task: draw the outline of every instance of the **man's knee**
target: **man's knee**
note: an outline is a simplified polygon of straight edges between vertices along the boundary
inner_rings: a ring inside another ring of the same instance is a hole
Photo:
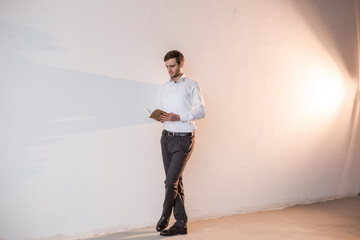
[[[173,191],[177,191],[178,189],[178,181],[165,181],[165,189],[168,190]]]

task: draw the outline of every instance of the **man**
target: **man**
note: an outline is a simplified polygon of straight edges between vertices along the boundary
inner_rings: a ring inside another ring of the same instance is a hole
[[[196,127],[193,121],[205,117],[205,109],[199,85],[194,81],[186,77],[183,72],[184,60],[183,54],[176,49],[167,53],[164,58],[165,65],[170,76],[170,80],[163,85],[160,93],[161,107],[166,113],[161,115],[160,120],[163,124],[163,129],[161,140],[161,146],[163,162],[166,176],[165,183],[165,198],[161,217],[157,224],[156,229],[163,236],[170,236],[178,234],[187,234],[187,217],[184,205],[184,192],[182,180],[182,174],[186,164],[193,150],[195,139],[195,134]],[[165,230],[168,225],[172,210],[174,211],[174,216],[176,221],[173,226]]]

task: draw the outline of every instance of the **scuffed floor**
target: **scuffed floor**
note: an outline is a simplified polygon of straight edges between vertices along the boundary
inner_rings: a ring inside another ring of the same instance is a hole
[[[172,236],[171,239],[222,240],[305,240],[360,240],[360,197],[348,198],[312,204],[291,207],[281,210],[267,211],[247,214],[237,215],[215,219],[191,222],[188,224],[189,234],[185,235]],[[88,240],[116,240],[129,239],[148,240],[165,239],[169,237],[161,237],[154,227],[123,232],[115,233],[109,235],[90,238],[85,238]]]

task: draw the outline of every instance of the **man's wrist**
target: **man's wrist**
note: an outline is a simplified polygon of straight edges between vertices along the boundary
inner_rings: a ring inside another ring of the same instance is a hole
[[[194,120],[193,119],[193,115],[192,117],[191,113],[187,112],[189,113],[183,115],[179,115],[180,117],[180,121],[186,122]]]
[[[181,118],[179,114],[174,114],[176,115],[175,120],[176,121],[181,121]]]

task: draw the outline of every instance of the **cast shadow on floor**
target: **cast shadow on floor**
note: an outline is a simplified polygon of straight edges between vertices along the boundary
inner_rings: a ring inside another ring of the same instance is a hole
[[[128,239],[147,240],[153,240],[164,239],[164,237],[160,236],[158,232],[154,231],[148,231],[143,229],[141,230],[137,230],[127,231],[123,232],[113,233],[106,235],[96,237],[88,238],[88,240],[117,240]],[[85,240],[87,239],[83,239],[81,240]]]

